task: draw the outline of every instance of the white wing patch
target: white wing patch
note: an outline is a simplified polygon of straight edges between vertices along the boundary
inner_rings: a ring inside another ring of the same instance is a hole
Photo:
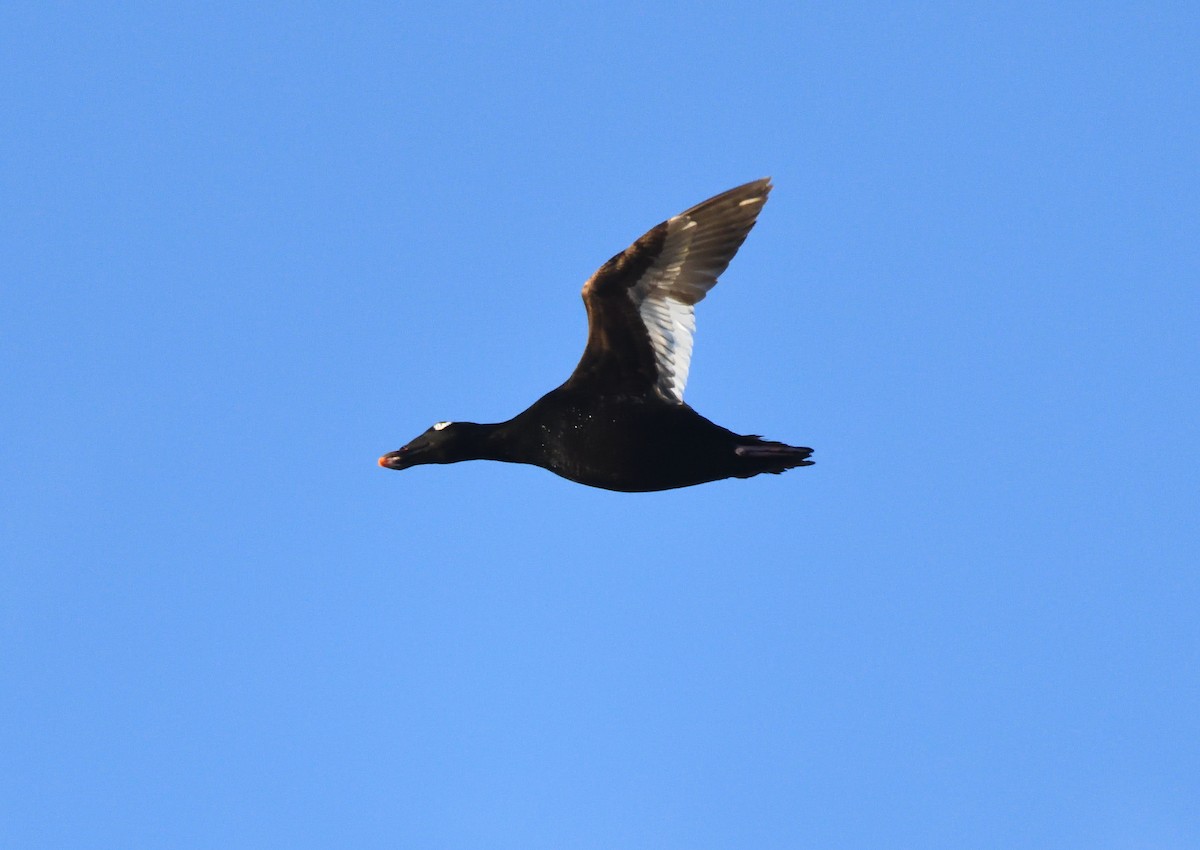
[[[671,401],[682,402],[690,368],[695,322],[693,306],[669,298],[646,298],[640,306],[639,311],[646,326],[654,349],[659,374],[658,389]]]
[[[439,431],[444,429],[453,423],[446,421],[442,421],[436,423],[432,426],[433,430]]]
[[[697,224],[689,219],[677,217],[669,221],[667,238],[658,260],[628,292],[636,304],[653,346],[658,370],[658,391],[669,400],[681,403],[689,371],[695,325],[693,304],[698,298],[682,300],[683,292],[675,292],[674,285],[679,279]]]
[[[667,400],[682,404],[689,373],[695,327],[694,306],[716,284],[718,276],[728,262],[728,257],[714,258],[712,235],[700,233],[696,222],[684,214],[668,220],[668,236],[657,261],[628,292],[638,309],[653,346],[658,372],[657,390]],[[751,199],[761,204],[761,199]]]

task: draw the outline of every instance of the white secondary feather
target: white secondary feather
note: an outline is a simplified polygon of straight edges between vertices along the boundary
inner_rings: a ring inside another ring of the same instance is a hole
[[[657,261],[628,292],[638,308],[654,349],[659,378],[657,388],[669,401],[682,402],[689,371],[695,325],[693,305],[708,289],[702,289],[695,298],[688,287],[681,285],[681,274],[696,228],[695,221],[677,216],[668,222],[668,236]]]
[[[688,378],[695,326],[694,306],[716,285],[718,276],[725,268],[733,252],[726,251],[730,238],[729,230],[721,227],[698,227],[696,221],[685,214],[669,219],[666,240],[657,260],[628,292],[638,309],[653,346],[658,370],[658,390],[667,400],[682,403]],[[759,196],[749,201],[761,205],[763,198]]]

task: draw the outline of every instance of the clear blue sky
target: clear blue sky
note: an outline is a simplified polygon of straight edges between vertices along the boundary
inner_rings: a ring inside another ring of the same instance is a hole
[[[16,848],[1194,848],[1200,845],[1200,435],[1200,12],[1194,4],[799,4],[278,4],[8,3],[0,14],[0,303],[3,380],[0,511],[0,846]],[[580,284],[604,260],[656,222],[726,188],[770,174],[777,187],[740,255],[700,311],[688,401],[718,423],[817,449],[813,468],[659,494],[624,495],[583,488],[531,467],[479,463],[386,472],[375,461],[439,419],[504,420],[567,377],[584,345]]]

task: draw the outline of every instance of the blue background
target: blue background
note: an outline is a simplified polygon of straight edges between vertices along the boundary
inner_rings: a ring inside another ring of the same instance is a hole
[[[1196,528],[1200,346],[1200,14],[1194,4],[642,4],[13,4],[0,11],[2,472],[0,844],[6,847],[834,848],[1190,848],[1200,846],[1200,547]],[[777,187],[742,252],[701,309],[688,401],[723,426],[817,448],[814,468],[658,494],[624,495],[579,487],[536,468],[480,463],[386,472],[375,461],[439,419],[504,420],[566,378],[581,352],[586,324],[578,292],[589,273],[650,226],[715,193],[767,174]]]

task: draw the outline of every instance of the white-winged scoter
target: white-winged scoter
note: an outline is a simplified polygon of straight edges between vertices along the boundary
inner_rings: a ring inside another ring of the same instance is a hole
[[[568,381],[504,423],[439,422],[405,446],[378,459],[381,466],[399,471],[415,465],[482,459],[537,465],[580,484],[626,492],[667,490],[732,477],[743,478],[810,465],[811,449],[734,433],[702,417],[683,401],[695,325],[693,308],[715,284],[753,226],[772,186],[768,177],[728,190],[658,225],[603,265],[584,285],[582,293],[589,320],[588,339],[581,359]]]

